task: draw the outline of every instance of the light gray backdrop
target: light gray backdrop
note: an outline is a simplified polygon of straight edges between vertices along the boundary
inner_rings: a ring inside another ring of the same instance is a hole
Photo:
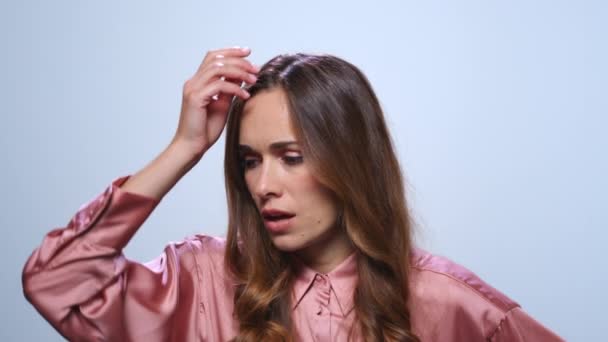
[[[261,64],[278,53],[303,51],[334,53],[356,64],[368,75],[383,104],[409,184],[409,196],[420,225],[419,243],[466,266],[517,301],[539,320],[571,341],[607,341],[606,251],[608,220],[607,61],[608,6],[605,1],[430,1],[374,2],[200,1],[4,1],[0,6],[1,177],[1,341],[58,341],[62,340],[23,298],[20,279],[23,263],[48,230],[65,225],[79,206],[103,190],[114,178],[137,171],[165,147],[175,130],[180,106],[182,84],[195,71],[207,49],[239,44],[253,48],[252,61]],[[165,198],[127,248],[127,256],[142,262],[158,255],[166,243],[199,232],[222,236],[226,222],[222,170],[223,137],[201,163]]]

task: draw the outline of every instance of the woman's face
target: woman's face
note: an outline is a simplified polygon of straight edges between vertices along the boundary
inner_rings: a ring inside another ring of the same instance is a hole
[[[270,237],[278,249],[290,252],[316,253],[344,240],[345,233],[335,228],[338,212],[338,205],[330,191],[316,180],[302,154],[300,147],[293,130],[286,97],[279,87],[256,94],[246,102],[242,115],[239,136],[240,154],[244,167],[244,175],[247,186],[261,214]]]

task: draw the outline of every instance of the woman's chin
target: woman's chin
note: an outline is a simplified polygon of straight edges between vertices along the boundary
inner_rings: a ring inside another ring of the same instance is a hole
[[[299,240],[293,236],[289,234],[284,234],[282,235],[276,235],[271,237],[274,246],[279,250],[283,252],[295,252],[302,249],[305,245],[304,241]]]

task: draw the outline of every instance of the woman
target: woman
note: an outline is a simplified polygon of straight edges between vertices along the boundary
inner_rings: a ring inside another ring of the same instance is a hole
[[[195,75],[185,83],[181,115],[176,133],[166,150],[136,175],[117,179],[105,192],[81,209],[65,228],[51,231],[23,268],[24,295],[61,334],[70,340],[147,341],[354,341],[557,341],[562,340],[526,314],[514,302],[460,266],[412,246],[410,218],[405,200],[401,173],[378,100],[364,75],[354,66],[336,57],[297,54],[278,56],[259,69],[246,60],[250,49],[230,48],[208,53]],[[225,173],[229,213],[227,240],[198,235],[167,247],[162,255],[151,263],[141,264],[125,259],[121,251],[166,193],[203,157],[227,125]]]

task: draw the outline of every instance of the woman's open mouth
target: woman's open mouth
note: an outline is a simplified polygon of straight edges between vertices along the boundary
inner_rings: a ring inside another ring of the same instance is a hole
[[[293,217],[295,217],[295,214],[272,208],[262,210],[262,215],[266,228],[273,233],[279,233],[284,232],[289,229],[293,221]]]

